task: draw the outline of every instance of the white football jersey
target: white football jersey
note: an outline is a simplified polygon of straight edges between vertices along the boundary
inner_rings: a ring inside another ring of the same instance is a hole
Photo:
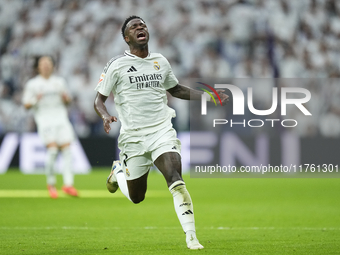
[[[37,126],[44,123],[57,124],[65,121],[69,121],[68,116],[67,109],[62,99],[62,94],[65,93],[69,95],[66,88],[66,83],[64,79],[60,77],[54,76],[50,76],[48,80],[39,75],[29,80],[26,85],[24,90],[23,99],[23,104],[33,104],[37,102],[33,107],[34,116]],[[37,101],[37,98],[40,93],[42,95],[41,99]]]
[[[98,84],[94,90],[107,97],[111,92],[113,93],[116,107],[121,123],[121,134],[127,133],[131,135],[136,134],[141,135],[151,133],[171,124],[171,118],[175,116],[175,111],[167,106],[167,99],[166,90],[170,89],[178,84],[178,80],[173,73],[170,65],[166,58],[158,53],[151,53],[145,58],[141,58],[132,54],[128,51],[125,51],[124,55],[113,58],[106,65],[102,73]]]

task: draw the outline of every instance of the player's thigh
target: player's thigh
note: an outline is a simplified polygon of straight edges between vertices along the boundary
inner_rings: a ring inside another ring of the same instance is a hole
[[[126,156],[126,153],[122,162],[122,168],[126,178],[129,192],[129,196],[134,203],[138,203],[144,200],[147,189],[147,179],[150,168],[153,164],[150,156],[144,155],[133,156],[130,158]]]
[[[177,152],[169,151],[171,152],[166,152],[162,154],[155,160],[155,164],[159,170],[163,175],[167,183],[168,187],[174,182],[179,180],[183,180],[181,174],[182,170],[181,165],[181,157],[179,153]]]
[[[56,133],[57,129],[52,125],[48,124],[50,123],[44,124],[46,123],[40,123],[42,124],[37,124],[37,129],[38,135],[41,140],[45,146],[50,145],[56,146],[56,139],[57,135]]]
[[[74,140],[75,138],[74,131],[72,125],[67,121],[63,122],[58,125],[56,125],[56,132],[57,138],[56,136],[56,141],[59,147],[62,147],[70,145]]]
[[[126,179],[129,191],[129,195],[133,202],[139,202],[144,199],[147,188],[147,180],[148,174],[153,163],[151,159],[151,155],[147,153],[141,154],[142,150],[143,151],[140,144],[129,144],[122,148],[121,147],[120,160],[122,165],[122,169]]]
[[[149,172],[150,168],[153,164],[151,158],[146,155],[144,155],[132,156],[130,159],[126,154],[120,157],[122,166],[122,169],[125,175],[126,180],[128,181],[137,179]]]
[[[181,165],[181,155],[180,157],[181,144],[178,138],[177,139],[177,134],[175,130],[171,127],[167,130],[161,130],[152,138],[156,140],[151,144],[152,150],[152,159],[155,164],[160,171],[164,176],[169,187],[173,182],[178,180],[182,180],[181,174],[182,170]]]
[[[160,130],[153,135],[150,135],[149,140],[149,146],[148,148],[151,153],[152,160],[154,161],[161,155],[167,152],[177,152],[180,156],[181,150],[181,143],[179,139],[177,138],[177,134],[175,130],[171,127],[167,128],[169,129],[164,129]]]
[[[145,174],[136,179],[128,180],[127,179],[127,184],[129,192],[130,199],[135,203],[138,203],[144,200],[147,189],[147,180],[149,172],[148,170]]]

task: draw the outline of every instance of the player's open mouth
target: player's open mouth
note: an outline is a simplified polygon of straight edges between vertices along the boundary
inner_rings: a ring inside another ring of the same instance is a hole
[[[137,39],[140,40],[145,40],[146,39],[146,35],[145,32],[139,32],[137,35]]]

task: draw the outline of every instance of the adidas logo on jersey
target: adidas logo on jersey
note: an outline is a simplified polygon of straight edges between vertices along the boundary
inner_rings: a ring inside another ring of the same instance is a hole
[[[126,72],[133,72],[138,70],[133,66],[131,66],[129,70]]]

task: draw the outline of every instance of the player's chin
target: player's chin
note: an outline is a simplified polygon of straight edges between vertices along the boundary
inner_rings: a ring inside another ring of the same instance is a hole
[[[144,45],[142,44],[147,44],[149,39],[147,36],[142,38],[137,38],[136,42],[139,44]]]
[[[138,44],[136,45],[143,46],[141,47],[148,45],[148,41],[140,41],[136,43]]]

